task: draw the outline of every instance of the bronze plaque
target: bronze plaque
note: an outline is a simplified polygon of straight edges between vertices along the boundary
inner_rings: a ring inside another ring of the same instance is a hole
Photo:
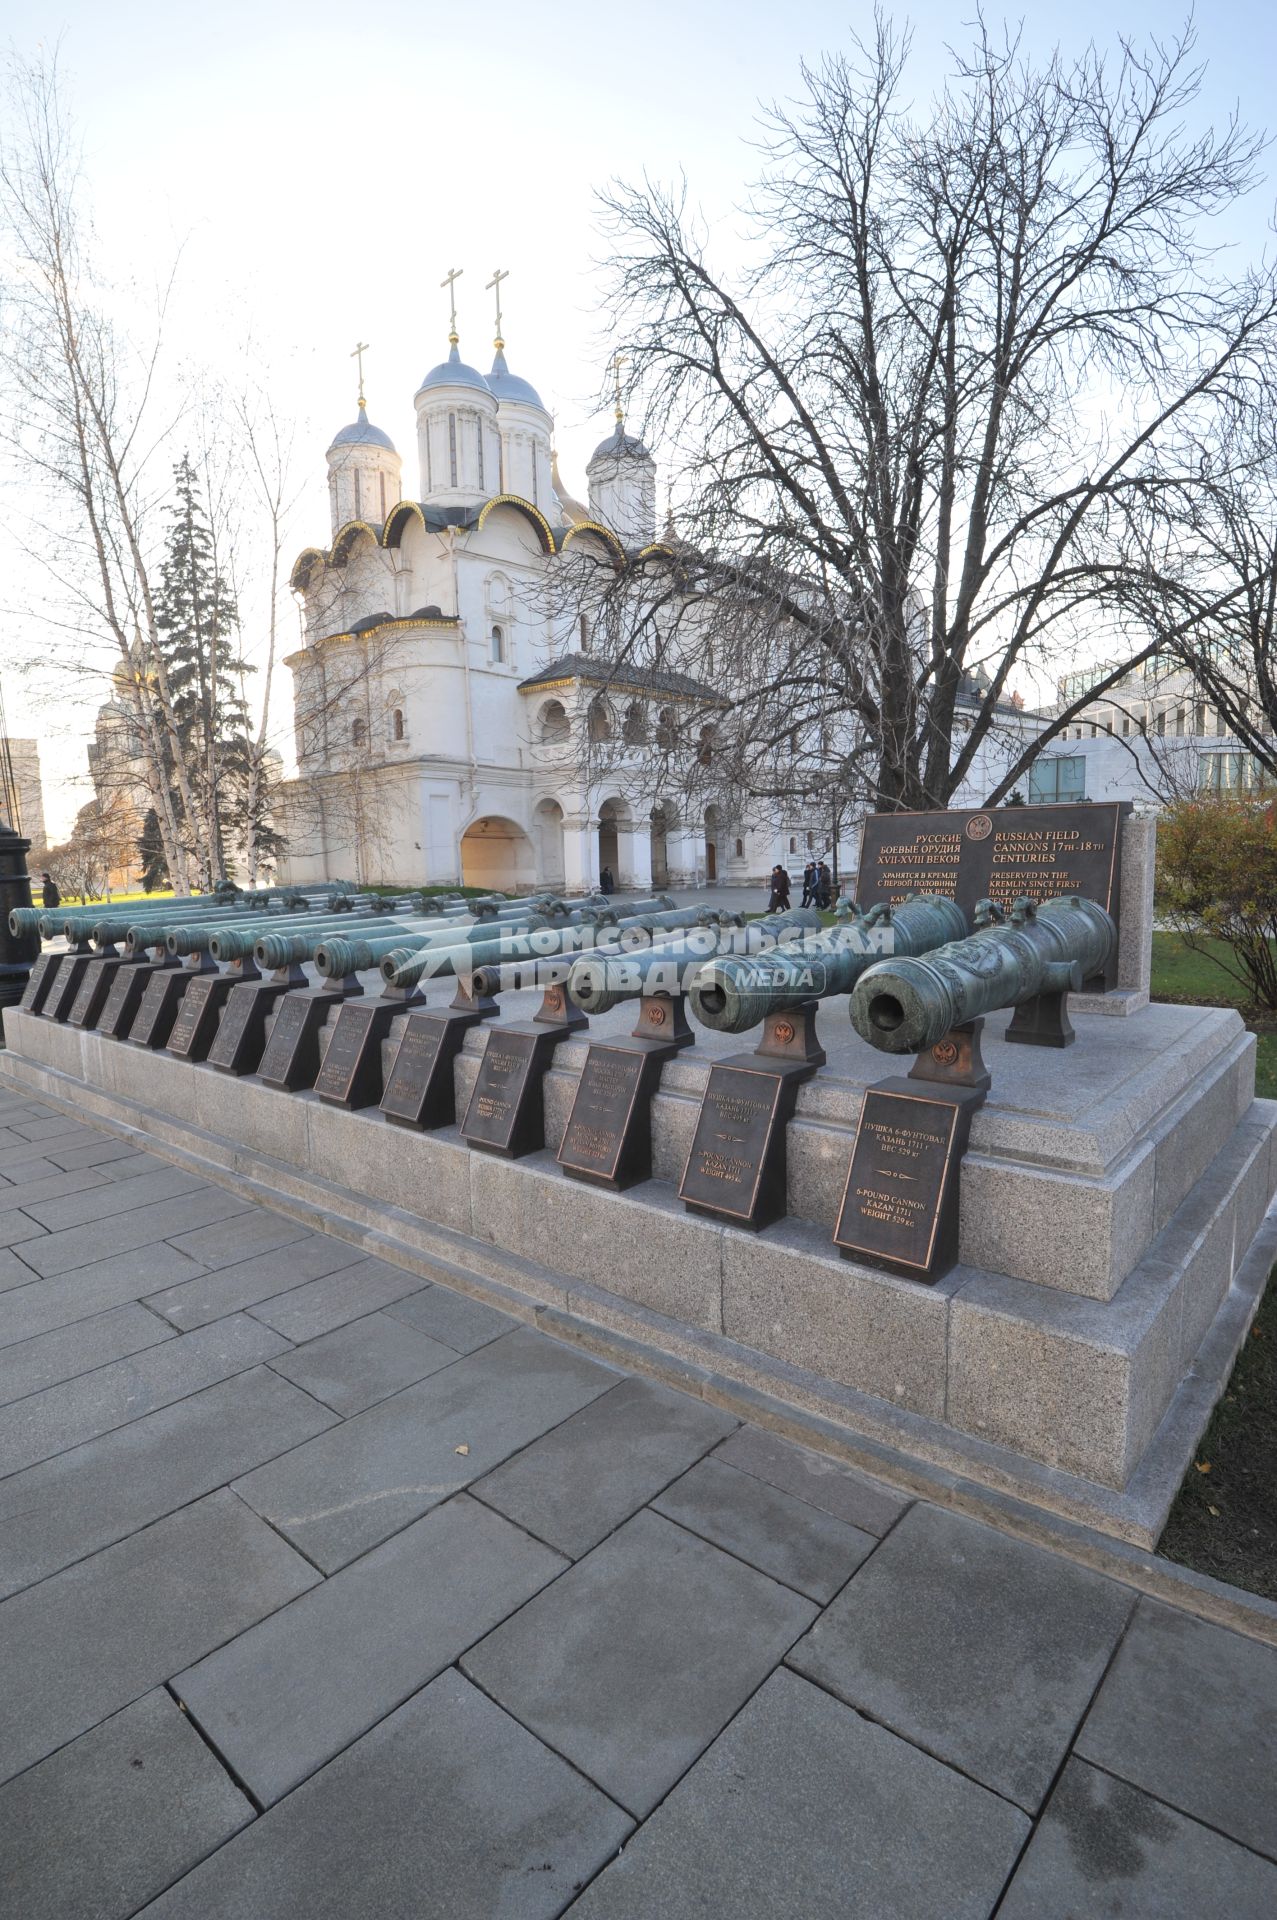
[[[209,1064],[232,1071],[237,1067],[241,1050],[246,1041],[250,1021],[258,1008],[257,995],[270,989],[254,983],[241,983],[231,990],[215,1039],[208,1054]]]
[[[427,1125],[440,1068],[444,1027],[437,1018],[414,1014],[408,1019],[381,1102],[381,1110],[388,1117],[418,1125]],[[441,1065],[451,1078],[452,1059],[451,1054]],[[452,1120],[454,1109],[447,1115]]]
[[[195,1045],[201,1022],[218,981],[218,975],[207,975],[192,981],[183,997],[172,1026],[168,1042],[168,1051],[188,1057]]]
[[[380,1105],[389,1123],[430,1130],[453,1124],[456,1118],[454,1063],[463,1046],[466,1034],[487,1016],[477,1008],[451,1007],[445,1010],[411,1013],[405,1026]]]
[[[43,1012],[46,1016],[59,1021],[66,1021],[77,996],[81,981],[91,961],[91,956],[81,953],[70,953],[63,955],[44,1004]]]
[[[553,1050],[554,1035],[511,1028],[491,1030],[461,1129],[462,1136],[469,1144],[487,1147],[512,1156],[544,1144],[540,1102],[540,1074],[533,1075],[534,1065],[547,1066]],[[550,1047],[539,1044],[549,1039]],[[530,1111],[535,1102],[535,1117]]]
[[[146,989],[157,972],[171,970],[156,963],[143,963],[122,964],[112,982],[99,1021],[99,1030],[110,1037],[127,1038]]]
[[[778,1121],[782,1127],[789,1116],[780,1110],[785,1076],[779,1071],[715,1064],[711,1070],[680,1188],[680,1197],[687,1203],[742,1222],[753,1223]]]
[[[957,1136],[962,1102],[943,1098],[936,1099],[871,1087],[866,1090],[834,1238],[836,1244],[847,1253],[860,1254],[923,1277],[930,1272],[936,1257],[946,1201],[957,1172]]]
[[[941,812],[874,814],[864,820],[855,898],[860,906],[901,904],[910,893],[936,893],[955,900],[969,916],[978,900],[988,896],[1004,908],[1025,894],[1039,901],[1073,892],[1097,903],[1116,917],[1119,903],[1121,830],[1130,802]]]
[[[69,1023],[80,1028],[94,1028],[104,1005],[116,972],[123,963],[117,956],[108,956],[93,960],[85,972],[69,1014]]]
[[[559,1164],[572,1171],[610,1181],[618,1175],[643,1082],[647,1056],[640,1051],[609,1047],[596,1043],[590,1046],[558,1155]]]
[[[40,954],[35,960],[19,1003],[19,1010],[36,1013],[41,1010],[52,985],[59,964],[65,956],[59,952],[46,952]]]
[[[128,1037],[130,1041],[152,1049],[163,1048],[167,1043],[182,998],[194,978],[182,968],[161,968],[149,981]]]
[[[347,1100],[352,1092],[362,1059],[371,1019],[371,1009],[365,1005],[349,1004],[341,1007],[337,1014],[319,1072],[314,1083],[314,1091],[326,1098],[339,1102]]]
[[[331,1000],[320,1001],[313,987],[295,987],[280,1002],[266,1050],[261,1057],[261,1078],[273,1087],[286,1087],[291,1093],[304,1085],[312,1085],[319,1066],[319,1043],[317,1036]]]
[[[340,1008],[313,1089],[323,1099],[355,1109],[379,1102],[383,1093],[382,1045],[390,1033],[394,1016],[402,1010],[402,1002],[347,1000]]]

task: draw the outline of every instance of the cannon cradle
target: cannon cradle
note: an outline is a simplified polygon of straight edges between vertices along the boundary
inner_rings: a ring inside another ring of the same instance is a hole
[[[730,955],[704,966],[690,985],[689,999],[698,1022],[718,1031],[744,1032],[773,1015],[851,990],[866,970],[876,963],[887,939],[897,953],[916,954],[960,939],[967,931],[966,917],[956,903],[940,895],[923,895],[911,898],[892,912],[880,907],[816,936],[796,934],[759,955]]]
[[[892,1053],[921,1052],[938,1044],[949,1031],[995,1010],[1079,989],[1084,981],[1104,972],[1117,948],[1117,929],[1110,915],[1096,903],[1071,894],[1036,905],[1028,899],[1017,901],[1008,923],[980,926],[973,934],[919,955],[880,960],[863,972],[851,996],[850,1017],[857,1033],[877,1049]]]

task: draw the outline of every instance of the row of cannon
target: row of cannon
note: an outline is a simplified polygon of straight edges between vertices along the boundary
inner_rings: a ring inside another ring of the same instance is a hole
[[[702,906],[679,909],[665,894],[622,903],[599,896],[571,904],[553,895],[436,901],[427,914],[418,895],[378,900],[337,885],[245,901],[217,896],[33,916],[43,935],[66,937],[67,954],[42,954],[23,1005],[82,1026],[98,1025],[111,985],[127,970],[180,970],[187,977],[217,972],[231,985],[270,980],[277,989],[306,987],[305,964],[331,992],[358,993],[357,975],[377,968],[391,1003],[418,1000],[424,982],[450,976],[464,980],[473,999],[487,998],[529,979],[561,983],[575,1008],[596,1015],[631,999],[683,997],[704,1027],[739,1034],[788,1009],[849,994],[851,1023],[864,1040],[887,1053],[916,1052],[935,1045],[950,1029],[990,1011],[1065,992],[1106,974],[1116,949],[1116,928],[1102,907],[1076,896],[1018,902],[1007,917],[983,901],[972,928],[955,902],[936,895],[917,896],[895,909],[852,910],[825,932],[816,911],[801,908],[744,925],[739,915]],[[34,910],[18,909],[9,918],[14,932],[28,932]]]

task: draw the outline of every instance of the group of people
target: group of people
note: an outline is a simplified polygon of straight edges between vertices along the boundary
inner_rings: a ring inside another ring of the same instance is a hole
[[[802,907],[814,906],[823,911],[829,909],[833,900],[833,876],[827,864],[823,860],[809,862],[803,872]],[[767,912],[784,912],[791,906],[790,879],[788,871],[778,863],[771,871]]]
[[[802,906],[816,906],[821,911],[827,911],[832,905],[834,881],[831,871],[824,860],[808,862],[804,870]]]

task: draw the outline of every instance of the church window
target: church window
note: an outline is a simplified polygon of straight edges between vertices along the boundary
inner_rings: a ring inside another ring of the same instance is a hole
[[[386,501],[385,476],[383,472],[379,477],[380,518],[383,525],[386,517]]]
[[[556,743],[566,741],[570,734],[570,725],[567,713],[561,702],[552,700],[543,708],[540,718],[540,737],[544,743]]]
[[[797,851],[797,840],[796,836],[791,836],[789,842],[789,852],[794,855]]]
[[[705,659],[706,677],[712,680],[715,669],[715,659],[713,642],[707,644]]]
[[[640,702],[632,702],[626,710],[623,729],[625,744],[635,746],[645,744],[647,737],[647,719],[645,710]]]
[[[613,738],[612,722],[606,703],[600,696],[592,701],[589,709],[588,722],[589,737],[592,742],[599,743],[609,741]]]
[[[675,719],[673,708],[660,709],[656,731],[656,744],[663,748],[673,747],[675,732]]]
[[[713,760],[715,731],[712,725],[707,725],[700,730],[697,758],[700,765],[707,768]]]
[[[503,664],[505,660],[505,639],[503,627],[494,624],[491,629],[490,640],[490,648],[491,660],[493,664]]]
[[[431,451],[431,435],[427,426],[426,440],[427,493],[433,492],[432,464]]]
[[[476,418],[476,425],[478,452],[478,481],[480,490],[485,489],[484,451],[484,432],[482,418]]]
[[[396,708],[392,714],[392,736],[395,741],[401,741],[405,738],[404,723],[404,715],[402,709]]]
[[[351,728],[351,736],[352,744],[356,747],[361,747],[365,744],[367,736],[366,724],[362,718],[356,718],[353,722]]]
[[[590,651],[591,631],[589,617],[584,611],[579,614],[579,623],[580,643],[582,651]]]
[[[744,852],[743,841],[740,837],[735,840],[735,856],[738,858],[743,857]]]
[[[449,422],[450,484],[454,489],[457,485],[457,426],[455,413],[449,413]]]

